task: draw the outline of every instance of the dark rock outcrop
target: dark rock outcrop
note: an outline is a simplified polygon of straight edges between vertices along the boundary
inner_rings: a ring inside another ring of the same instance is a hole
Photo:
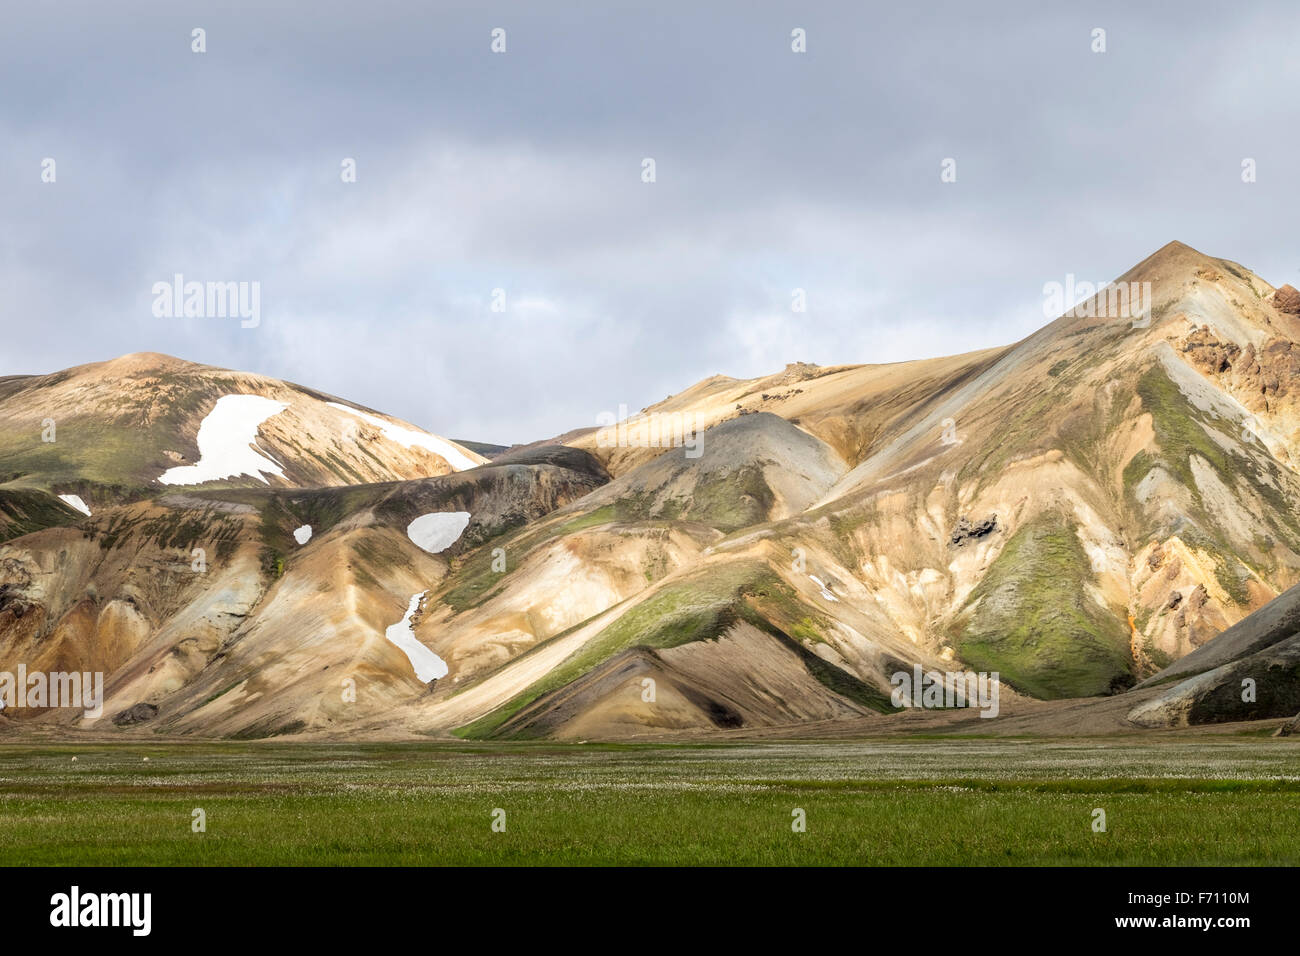
[[[978,523],[972,523],[970,519],[966,517],[960,518],[950,537],[950,543],[955,546],[960,547],[970,540],[983,538],[997,529],[997,515],[991,515]]]
[[[158,706],[144,702],[140,702],[114,716],[112,720],[116,726],[129,726],[146,722],[154,718],[158,712]]]

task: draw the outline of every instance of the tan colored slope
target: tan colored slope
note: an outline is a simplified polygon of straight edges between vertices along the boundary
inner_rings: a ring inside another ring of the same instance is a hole
[[[607,479],[594,461],[571,449],[540,452],[440,478],[342,489],[287,490],[233,489],[220,492],[170,492],[153,501],[108,508],[72,528],[49,529],[0,545],[0,669],[103,671],[107,677],[104,716],[88,721],[75,712],[26,710],[0,715],[4,727],[67,725],[101,732],[246,737],[322,731],[389,716],[401,705],[430,693],[403,651],[385,636],[389,627],[401,621],[413,596],[437,587],[453,562],[478,542],[569,502]],[[406,535],[411,520],[428,512],[464,510],[472,514],[460,538],[438,554],[427,554]],[[153,708],[145,717],[120,727],[117,719],[133,708]],[[305,522],[315,531],[306,543],[295,542],[292,532]]]
[[[8,671],[22,663],[31,671],[88,671],[105,673],[106,717],[120,703],[137,703],[130,686],[144,684],[167,694],[194,679],[258,604],[263,590],[257,550],[255,516],[245,508],[215,509],[191,516],[193,537],[177,538],[182,525],[169,510],[145,503],[119,509],[113,526],[123,533],[121,541],[64,528],[49,529],[0,547],[0,590],[8,590],[7,600],[0,601],[0,661]],[[43,718],[89,726],[77,713],[49,712]]]
[[[400,712],[387,715],[383,720],[359,723],[343,730],[344,735],[360,735],[399,738],[413,734],[446,734],[459,727],[488,714],[529,688],[578,651],[617,615],[611,610],[606,610],[574,629],[548,640],[528,653],[515,657],[481,680],[466,688],[441,689],[438,695],[429,699],[408,700]]]
[[[795,363],[782,372],[756,379],[740,380],[715,376],[644,410],[645,415],[681,415],[700,432],[715,424],[755,412],[770,412],[793,422],[831,447],[843,460],[856,465],[891,420],[908,413],[916,403],[973,373],[995,359],[1004,350],[992,349],[957,356],[880,365],[819,367]],[[581,432],[568,443],[593,453],[617,477],[663,452],[660,448],[601,448],[597,430]]]
[[[265,476],[273,486],[334,486],[447,474],[462,467],[394,431],[330,404],[349,404],[311,389],[259,375],[216,368],[153,353],[140,353],[42,376],[12,377],[0,382],[0,458],[10,486],[79,493],[93,510],[166,487],[157,481],[168,469],[198,462],[197,436],[201,424],[220,398],[229,395],[256,395],[289,405],[262,423],[255,444],[261,454],[282,466],[284,477]],[[350,406],[395,428],[424,434],[419,428],[359,406]],[[486,459],[450,442],[453,457],[478,465]],[[218,483],[254,486],[263,482],[245,474]]]
[[[447,605],[431,608],[416,632],[453,667],[452,684],[475,678],[560,633],[574,627],[644,589],[655,574],[693,562],[700,545],[686,533],[670,530],[658,532],[634,528],[596,528],[576,532],[520,558],[521,566],[512,572],[508,584],[469,615],[453,615]]]
[[[550,637],[526,634],[513,655],[484,635],[482,645],[503,652],[471,670],[460,650],[466,627],[490,629],[504,624],[493,601],[455,617],[426,617],[417,633],[452,664],[453,674],[430,697],[408,703],[392,722],[423,733],[446,733],[492,714],[497,708],[524,693],[622,621],[693,581],[711,582],[727,577],[738,564],[767,567],[788,586],[783,627],[800,621],[820,635],[811,652],[888,696],[888,674],[916,663],[939,668],[944,663],[900,636],[886,617],[868,605],[860,610],[850,605],[851,591],[843,599],[829,598],[806,576],[781,566],[782,554],[767,541],[741,551],[692,557],[687,549],[670,572],[652,583],[629,576],[622,591],[610,591],[583,606],[590,616],[574,627]],[[665,709],[626,712],[616,700],[609,702],[606,666],[584,678],[581,687],[596,686],[574,698],[567,688],[558,699],[572,700],[561,720],[548,713],[554,697],[530,711],[545,734],[564,723],[566,736],[621,737],[670,726],[683,730],[706,731],[732,711],[749,724],[823,718],[864,709],[814,681],[804,666],[790,666],[788,652],[765,639],[755,644],[750,628],[739,633],[699,658],[697,643],[657,652],[652,659],[633,653],[641,678],[666,673]],[[553,600],[566,590],[537,567],[526,566],[511,574],[507,595],[519,595],[521,601]],[[550,547],[571,551],[583,539],[622,541],[612,553],[634,553],[647,528],[610,526],[597,532],[576,532]],[[808,699],[784,699],[782,687],[817,688]],[[602,718],[586,713],[589,706],[610,715],[611,723],[600,730]],[[588,554],[606,564],[610,560],[599,546]],[[826,574],[815,553],[808,567]],[[381,731],[376,725],[358,729],[366,733]],[[463,689],[458,677],[470,683]]]
[[[309,730],[385,713],[405,700],[427,692],[402,651],[384,637],[387,627],[402,619],[411,596],[428,588],[445,572],[445,562],[421,552],[391,528],[339,530],[310,543],[266,594],[254,618],[225,655],[179,698],[167,700],[168,711],[180,713],[163,724],[169,732],[253,736]],[[122,690],[122,697],[148,698],[159,688],[144,682]]]
[[[1004,578],[1008,543],[1061,526],[1076,555],[1061,569],[1078,597],[1077,621],[1100,627],[1093,652],[1114,661],[1063,686],[1067,692],[1101,692],[1121,676],[1131,682],[1186,653],[1296,580],[1300,565],[1294,546],[1296,478],[1286,463],[1284,441],[1269,448],[1233,438],[1249,408],[1221,383],[1200,374],[1190,345],[1200,329],[1213,328],[1244,343],[1268,343],[1287,333],[1290,320],[1270,307],[1271,286],[1235,266],[1173,243],[1133,269],[1123,280],[1152,282],[1154,308],[1150,325],[1130,319],[1081,314],[1064,317],[1020,344],[953,364],[939,389],[928,379],[921,399],[892,416],[869,411],[875,440],[855,470],[806,514],[791,516],[756,531],[736,531],[709,551],[739,556],[765,540],[787,557],[797,549],[816,560],[803,574],[827,584],[804,588],[836,623],[870,612],[853,630],[879,641],[901,633],[916,654],[963,661],[962,635],[996,604],[977,590],[995,568]],[[714,378],[653,408],[723,418],[738,397],[798,418],[801,428],[816,415],[794,405],[835,394],[838,406],[894,396],[880,368],[836,369],[823,374],[795,367],[785,387]],[[1257,476],[1220,475],[1205,457],[1180,447],[1161,448],[1172,415],[1176,426],[1200,415],[1190,426],[1235,462],[1252,461]],[[977,521],[996,515],[997,531],[955,546],[950,538],[963,519]],[[1296,423],[1284,408],[1271,406],[1261,418],[1271,434],[1290,435]],[[660,450],[621,449],[608,459],[616,472]],[[1152,383],[1172,393],[1175,410],[1159,409],[1159,429],[1148,403],[1165,397]],[[1025,620],[1045,609],[1011,604],[1007,611]],[[1156,468],[1128,470],[1142,454],[1155,456]],[[1162,470],[1161,456],[1183,463],[1183,475]],[[863,659],[860,673],[879,673],[878,663]],[[895,370],[914,380],[918,369],[911,363]],[[850,431],[866,434],[862,419]]]

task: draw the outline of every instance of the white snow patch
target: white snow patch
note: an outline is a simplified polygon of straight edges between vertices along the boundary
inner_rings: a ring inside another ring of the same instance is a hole
[[[440,456],[455,470],[460,471],[477,467],[478,463],[469,458],[456,446],[442,438],[423,431],[404,427],[339,403],[329,402],[329,406],[356,416],[380,429],[385,438],[407,447],[422,447]]]
[[[57,497],[71,507],[87,516],[91,516],[92,512],[80,496],[68,494],[62,494]]]
[[[426,592],[419,592],[412,596],[407,612],[401,621],[387,628],[385,634],[387,639],[405,653],[415,671],[417,678],[425,683],[446,676],[449,667],[440,657],[420,642],[414,635],[411,620]]]
[[[441,552],[456,542],[465,530],[471,517],[469,512],[441,512],[426,514],[416,518],[408,525],[407,534],[411,541],[427,552],[436,554]]]
[[[810,579],[821,589],[821,596],[825,599],[838,603],[838,599],[832,594],[824,583],[816,576],[810,575]]]
[[[304,525],[293,531],[293,536],[299,545],[305,545],[311,539],[313,532],[311,525]]]
[[[255,395],[228,395],[219,399],[213,409],[201,423],[197,436],[200,458],[197,464],[170,468],[157,479],[160,483],[172,485],[191,485],[247,475],[269,484],[263,473],[284,477],[280,465],[257,451],[253,446],[261,423],[289,407],[286,403]]]

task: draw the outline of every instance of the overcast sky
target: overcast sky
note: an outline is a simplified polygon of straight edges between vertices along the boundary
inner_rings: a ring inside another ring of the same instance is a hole
[[[155,351],[306,383],[456,438],[520,443],[593,423],[602,410],[637,409],[715,373],[749,378],[799,360],[827,364],[898,361],[1011,343],[1043,324],[1043,283],[1114,278],[1172,238],[1248,265],[1274,284],[1300,284],[1300,122],[1300,4],[1072,4],[558,2],[86,2],[7,4],[0,33],[0,374],[45,372],[137,351]],[[261,326],[245,329],[236,318],[156,318],[151,287],[180,273],[188,280],[260,282]],[[956,159],[957,182],[940,182],[943,159]],[[206,30],[206,53],[191,52],[193,28]],[[1242,183],[1242,159],[1255,159],[1257,182]],[[357,182],[341,181],[343,159],[356,159]],[[806,289],[807,312],[791,311],[793,289]],[[806,30],[806,54],[791,51],[793,29]],[[506,53],[490,50],[495,27],[505,29]],[[55,159],[56,182],[42,183],[43,159]],[[645,157],[655,159],[655,183],[641,181]],[[495,288],[505,290],[505,312],[490,309]],[[1092,52],[1097,27],[1105,29],[1106,53]]]

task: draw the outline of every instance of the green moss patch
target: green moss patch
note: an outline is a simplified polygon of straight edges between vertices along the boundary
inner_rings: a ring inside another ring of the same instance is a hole
[[[1072,526],[1060,515],[1046,515],[1019,529],[968,599],[950,633],[961,658],[976,670],[999,673],[1002,680],[1021,692],[1045,699],[1091,696],[1112,693],[1133,683],[1127,624],[1095,603],[1084,590],[1091,577],[1091,564]]]

